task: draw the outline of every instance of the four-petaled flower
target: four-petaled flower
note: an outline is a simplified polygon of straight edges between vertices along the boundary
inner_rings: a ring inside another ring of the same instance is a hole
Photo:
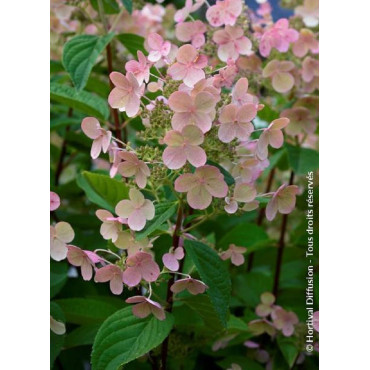
[[[221,255],[220,257],[224,260],[231,259],[232,264],[236,266],[238,266],[242,265],[245,261],[244,255],[243,255],[247,250],[247,248],[243,247],[236,246],[235,244],[230,244],[228,250],[224,251]]]
[[[139,188],[144,189],[147,183],[147,179],[150,175],[150,170],[146,163],[138,158],[135,153],[121,151],[118,155],[121,160],[124,160],[118,166],[117,171],[124,177],[130,177],[135,176],[135,181]]]
[[[181,80],[190,87],[192,87],[199,81],[206,77],[203,69],[207,64],[208,60],[205,55],[200,55],[195,47],[189,44],[187,44],[180,47],[177,54],[176,58],[177,62],[170,66],[168,70],[168,75],[175,80]]]
[[[298,186],[294,185],[289,185],[283,184],[274,194],[267,205],[266,210],[266,217],[269,221],[273,220],[278,212],[282,214],[288,214],[292,212],[295,206],[296,200],[296,196],[299,190]]]
[[[299,36],[298,40],[293,44],[293,46],[292,50],[295,56],[300,57],[304,57],[307,53],[310,50],[312,54],[318,54],[319,52],[319,42],[315,37],[314,33],[310,30],[306,29],[302,29]]]
[[[217,167],[206,165],[196,169],[194,173],[187,173],[178,177],[175,182],[175,190],[179,192],[187,192],[187,200],[190,206],[195,209],[206,209],[211,203],[212,197],[223,198],[227,195],[228,188],[223,175]]]
[[[144,80],[147,84],[149,82],[150,74],[150,65],[151,64],[147,63],[147,60],[145,56],[141,51],[137,51],[137,53],[138,61],[134,60],[130,60],[125,64],[125,68],[127,72],[132,72],[135,77],[137,80],[139,85],[143,85],[142,84]]]
[[[136,305],[132,307],[132,311],[134,315],[140,318],[144,318],[152,313],[158,320],[165,320],[165,313],[163,307],[159,303],[152,300],[143,296],[134,296],[127,299],[126,300],[127,303],[136,303]]]
[[[168,101],[169,107],[175,112],[171,121],[173,129],[180,131],[187,125],[195,125],[204,133],[208,132],[212,126],[212,121],[215,115],[215,108],[216,100],[212,94],[208,92],[202,91],[193,96],[183,91],[177,91],[172,93]]]
[[[152,245],[148,238],[144,238],[139,241],[136,240],[134,235],[133,234],[133,233],[128,230],[124,231],[121,231],[118,235],[117,239],[114,243],[115,246],[120,249],[126,249],[129,256],[135,254],[140,251],[145,251],[151,248],[153,246]]]
[[[316,27],[319,23],[319,0],[304,0],[304,4],[295,8],[295,14],[301,16],[305,25],[308,27]]]
[[[137,253],[128,257],[126,261],[126,269],[123,274],[123,280],[125,284],[131,287],[135,286],[140,283],[142,279],[148,282],[156,281],[160,273],[159,267],[150,254],[145,252],[137,252]]]
[[[83,250],[77,247],[72,245],[68,245],[67,248],[68,248],[67,259],[70,264],[77,267],[81,267],[81,275],[85,281],[89,281],[92,277],[93,273],[93,268],[95,267],[95,263],[102,262],[99,256],[95,253],[91,251]]]
[[[276,91],[281,93],[285,93],[292,89],[294,85],[294,79],[293,75],[289,72],[294,69],[294,63],[290,61],[285,61],[271,60],[265,67],[262,74],[264,78],[270,77],[272,82],[272,86]]]
[[[203,144],[204,136],[201,130],[197,126],[189,125],[183,128],[181,132],[175,130],[167,132],[164,138],[163,142],[169,146],[164,150],[162,158],[165,165],[170,169],[178,169],[183,167],[187,161],[195,167],[203,166],[206,162],[207,159],[205,151],[198,145]]]
[[[118,237],[118,233],[122,230],[122,224],[126,224],[127,222],[128,221],[119,217],[114,217],[110,212],[106,210],[101,209],[96,211],[96,216],[103,222],[100,228],[100,233],[105,240],[110,240],[111,238],[112,242],[116,241]]]
[[[240,55],[247,55],[251,53],[252,45],[251,41],[245,36],[242,27],[234,27],[227,25],[224,29],[216,31],[213,36],[213,41],[218,45],[218,56],[220,60],[226,62],[231,59],[236,61]]]
[[[159,34],[155,33],[150,33],[147,39],[147,44],[149,53],[148,58],[149,61],[154,63],[160,61],[158,60],[164,59],[169,55],[171,48],[171,43],[168,41],[164,41],[162,37]]]
[[[140,107],[140,100],[145,88],[144,84],[140,85],[138,81],[132,72],[128,72],[125,76],[118,72],[112,72],[109,76],[111,80],[115,87],[113,89],[109,94],[108,101],[111,107],[115,109],[126,112],[127,116],[131,117],[135,116],[138,112]]]
[[[282,331],[283,335],[288,337],[292,335],[294,332],[294,325],[298,324],[299,321],[297,315],[293,312],[289,312],[280,307],[277,307],[272,311],[271,316],[273,320],[273,324],[275,328]]]
[[[54,226],[50,226],[50,254],[53,259],[57,261],[60,261],[66,258],[68,250],[67,243],[69,243],[73,240],[75,235],[73,230],[69,223],[61,221],[63,222],[59,222]]]
[[[178,247],[175,249],[171,247],[169,252],[164,254],[162,258],[165,267],[172,271],[178,271],[179,267],[179,263],[178,261],[183,259],[184,257],[184,250],[182,247]]]
[[[181,279],[176,281],[170,288],[173,293],[179,293],[185,290],[186,290],[193,295],[201,294],[204,293],[208,286],[201,281],[195,279],[188,277],[190,278]]]
[[[241,141],[247,141],[254,129],[253,125],[250,121],[254,119],[256,115],[257,111],[255,104],[247,104],[240,107],[234,104],[230,104],[225,106],[222,110],[220,115],[219,120],[221,124],[218,131],[218,136],[221,141],[227,143],[231,142],[235,137]]]
[[[231,214],[235,213],[238,209],[238,202],[250,203],[254,200],[257,194],[255,187],[247,183],[237,183],[235,186],[233,196],[231,197],[226,197],[225,200],[226,204],[224,208],[227,213]]]
[[[202,21],[198,20],[191,22],[185,22],[177,24],[176,29],[176,36],[178,40],[183,42],[187,42],[191,41],[191,44],[197,49],[204,45],[205,41],[205,37],[204,34],[207,30],[206,26]]]
[[[101,127],[99,122],[96,118],[92,117],[87,117],[82,120],[81,128],[85,135],[94,140],[91,149],[91,157],[94,159],[98,158],[102,150],[105,154],[109,147],[111,140],[112,135],[111,131],[107,131]]]
[[[225,0],[223,1],[217,0],[215,5],[209,7],[206,13],[206,17],[209,23],[214,27],[218,27],[224,25],[229,25],[233,26],[236,22],[237,18],[238,18],[242,11],[242,0]]]
[[[119,266],[115,265],[107,265],[107,266],[100,267],[102,268],[96,270],[95,276],[94,278],[95,282],[110,282],[110,289],[112,293],[116,295],[120,295],[122,293],[123,289],[123,272]]]
[[[122,218],[128,218],[128,226],[133,230],[138,231],[142,230],[145,226],[147,220],[153,220],[155,213],[155,209],[153,203],[149,200],[144,198],[142,193],[136,189],[132,188],[129,192],[129,196],[130,200],[125,199],[121,201],[116,205],[115,212]]]
[[[281,112],[280,116],[288,118],[290,120],[289,124],[285,129],[286,133],[292,136],[296,136],[304,132],[308,134],[312,134],[315,132],[317,125],[317,121],[312,118],[311,113],[308,108],[302,107],[294,107],[285,110]]]
[[[266,292],[260,295],[261,304],[257,305],[257,306],[255,311],[258,316],[262,317],[266,317],[271,314],[274,308],[273,303],[274,305],[275,300],[275,296],[271,293],[270,292]]]

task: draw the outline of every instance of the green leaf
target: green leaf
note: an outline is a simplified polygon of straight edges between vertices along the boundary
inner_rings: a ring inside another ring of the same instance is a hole
[[[54,130],[64,127],[72,125],[80,125],[81,123],[81,119],[68,117],[59,117],[50,120],[50,129],[51,131]]]
[[[217,246],[223,249],[227,249],[230,244],[234,244],[238,246],[242,246],[248,248],[248,252],[251,252],[254,247],[259,246],[261,242],[268,241],[268,236],[264,230],[264,229],[254,224],[245,223],[238,225],[225,234],[217,244]]]
[[[69,298],[65,299],[56,300],[56,302],[62,309],[65,315],[67,322],[75,324],[84,325],[102,323],[105,319],[118,310],[123,306],[123,301],[116,298]]]
[[[84,91],[77,92],[75,88],[67,85],[63,85],[56,83],[50,83],[50,94],[51,100],[68,106],[79,111],[102,120],[107,120],[109,115],[109,110],[108,105],[106,100],[98,96],[88,92]]]
[[[58,294],[66,282],[67,281],[68,265],[66,262],[56,262],[52,260],[51,259],[50,266],[50,298],[52,298],[57,294]]]
[[[50,367],[52,368],[55,361],[62,349],[64,344],[65,339],[65,335],[58,335],[53,332],[50,329]],[[65,323],[65,318],[62,309],[54,302],[50,302],[50,315],[56,320]]]
[[[235,181],[232,175],[220,165],[217,163],[210,160],[207,160],[207,164],[217,167],[224,176],[224,179],[228,186],[235,184]]]
[[[132,0],[121,0],[125,8],[129,13],[130,14],[132,14],[133,7]]]
[[[299,175],[307,174],[307,172],[315,170],[319,168],[319,153],[312,149],[295,146],[289,145],[291,144],[286,144],[285,147],[287,151],[290,164],[296,174]]]
[[[77,176],[77,183],[79,187],[85,191],[86,195],[90,201],[114,213],[115,207],[120,200],[124,199],[128,199],[128,194],[129,190],[126,184],[113,178],[111,178],[107,175],[100,174],[86,171],[84,171]]]
[[[126,307],[109,317],[100,328],[94,341],[92,355],[92,370],[115,370],[141,356],[158,346],[169,334],[172,328],[174,320],[172,314],[166,313],[166,320],[160,321],[151,315],[144,319],[138,318],[132,314],[132,307]]]
[[[117,35],[117,39],[121,42],[132,55],[136,57],[137,53],[138,50],[143,51],[144,55],[148,55],[148,52],[145,50],[144,45],[144,38],[138,35],[129,33],[125,33]]]
[[[119,13],[119,6],[116,0],[102,0],[103,9],[105,14],[115,14]],[[98,13],[99,11],[98,0],[90,0],[92,6]]]
[[[224,327],[226,327],[231,290],[231,283],[229,274],[223,262],[215,251],[206,245],[200,242],[191,240],[185,240],[185,248],[188,254],[193,261],[198,271],[203,282],[208,285],[207,292],[220,319]]]
[[[156,205],[155,210],[155,216],[152,220],[147,223],[145,230],[141,232],[136,234],[136,240],[141,240],[156,230],[174,214],[177,208],[177,203],[170,202],[164,203]]]
[[[66,336],[64,346],[68,348],[86,345],[92,345],[94,341],[96,335],[101,325],[100,323],[96,324],[84,325],[79,327],[75,329]]]
[[[296,360],[297,356],[299,355],[299,351],[296,345],[292,339],[283,337],[278,337],[277,340],[278,345],[284,357],[288,364],[290,369],[291,369]]]
[[[114,33],[112,32],[104,36],[88,35],[78,35],[69,40],[63,47],[63,52],[62,61],[66,70],[70,75],[73,82],[77,90],[80,91],[85,87],[91,71],[99,55],[114,37]]]

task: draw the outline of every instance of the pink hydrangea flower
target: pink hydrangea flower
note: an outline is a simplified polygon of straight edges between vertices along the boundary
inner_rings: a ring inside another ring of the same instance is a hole
[[[118,172],[124,177],[128,178],[133,176],[135,177],[135,181],[139,188],[144,189],[147,183],[147,179],[150,175],[150,169],[144,161],[138,159],[138,157],[133,153],[121,151],[118,155],[123,161],[118,166]]]
[[[294,332],[294,325],[298,324],[299,321],[297,315],[293,312],[289,312],[280,307],[278,307],[273,310],[271,314],[275,328],[282,331],[283,335],[288,337],[292,335]]]
[[[183,259],[184,257],[184,250],[181,246],[175,249],[171,247],[169,252],[164,254],[162,258],[165,267],[172,271],[178,271],[179,267],[179,263],[178,261]]]
[[[209,78],[207,79],[203,79],[197,82],[192,88],[182,83],[179,87],[179,91],[187,92],[192,98],[195,98],[198,93],[202,92],[206,92],[211,94],[214,98],[216,104],[221,99],[220,95],[221,91],[221,89],[214,86],[213,85],[213,78]]]
[[[313,317],[313,326],[316,331],[319,332],[319,311],[315,311],[317,312],[314,312]]]
[[[92,148],[90,153],[92,158],[96,160],[100,154],[102,150],[105,154],[109,147],[112,135],[111,131],[107,131],[101,127],[99,122],[96,118],[92,117],[87,117],[82,120],[81,126],[82,130],[86,136],[93,140]]]
[[[81,267],[81,274],[84,280],[87,281],[91,280],[93,273],[93,268],[95,267],[95,263],[101,262],[102,261],[98,255],[93,252],[81,249],[77,247],[72,245],[68,245],[67,248],[68,248],[67,259],[70,264],[77,267]]]
[[[315,132],[317,125],[317,121],[311,117],[311,113],[308,108],[302,107],[292,107],[294,108],[287,109],[281,112],[280,116],[288,118],[290,120],[289,125],[285,128],[285,132],[291,136],[295,136],[300,134],[304,132],[308,134],[312,134]]]
[[[209,23],[214,27],[219,27],[223,25],[229,25],[233,26],[236,22],[237,18],[238,18],[242,11],[242,0],[228,0],[220,1],[222,0],[217,0],[215,5],[209,7],[206,13],[206,17]]]
[[[171,47],[171,43],[168,41],[164,41],[164,39],[159,34],[155,33],[150,33],[147,39],[147,44],[149,53],[148,58],[149,61],[154,63],[157,62],[163,58],[165,58],[169,55]]]
[[[219,118],[220,124],[218,132],[218,136],[221,141],[227,143],[231,142],[232,140],[236,138],[242,141],[248,140],[251,134],[254,130],[254,126],[250,121],[254,119],[256,115],[257,111],[255,105],[251,104],[247,104],[240,107],[234,104],[230,104],[225,106],[222,110]]]
[[[287,52],[289,48],[290,43],[294,42],[298,40],[299,34],[295,29],[289,27],[289,22],[286,18],[282,18],[277,21],[274,25],[264,32],[261,38],[259,48],[260,54],[265,57],[268,57],[270,53],[272,48],[276,48],[279,52]]]
[[[137,252],[144,251],[148,251],[153,246],[151,242],[150,242],[148,238],[144,238],[139,241],[136,240],[134,235],[128,230],[124,231],[121,231],[118,235],[118,237],[114,244],[117,248],[127,250],[129,256],[136,254]]]
[[[186,0],[185,3],[185,7],[181,9],[178,10],[175,14],[174,18],[175,22],[183,22],[186,20],[190,13],[197,11],[200,7],[204,4],[205,0],[195,0],[195,1],[194,5],[192,0]]]
[[[262,317],[266,317],[271,314],[274,308],[275,297],[272,293],[268,292],[266,292],[260,295],[261,303],[257,306],[255,311],[258,316]]]
[[[119,266],[115,265],[108,265],[96,270],[94,281],[95,279],[95,282],[100,282],[102,283],[110,281],[110,289],[112,293],[116,295],[120,295],[122,293],[123,289],[123,272]]]
[[[170,107],[175,113],[173,116],[171,121],[173,129],[180,131],[187,125],[195,125],[204,133],[208,132],[212,126],[212,121],[215,115],[215,107],[216,101],[213,96],[213,95],[208,92],[201,91],[193,97],[182,91],[174,91],[169,98],[168,103]]]
[[[122,218],[128,218],[128,226],[133,230],[138,231],[142,230],[145,226],[147,220],[153,220],[155,213],[155,209],[153,203],[149,200],[144,198],[143,194],[139,191],[132,188],[129,192],[129,196],[130,200],[125,199],[121,201],[116,205],[115,212]]]
[[[175,190],[178,192],[187,192],[187,200],[190,206],[195,209],[206,209],[211,203],[212,197],[223,198],[227,195],[228,188],[223,175],[217,167],[206,165],[196,169],[194,173],[187,173],[178,177],[175,182]]]
[[[236,266],[238,266],[242,265],[245,261],[244,255],[243,255],[247,250],[247,248],[237,246],[234,244],[230,244],[228,250],[224,251],[221,255],[220,257],[224,260],[231,259],[232,264]]]
[[[68,250],[67,243],[69,243],[73,240],[75,235],[73,230],[69,223],[61,221],[63,222],[59,222],[54,226],[50,226],[50,254],[53,259],[57,261],[60,261],[66,258]]]
[[[178,169],[183,167],[187,161],[195,167],[199,167],[205,165],[207,159],[205,151],[198,145],[203,144],[204,136],[201,130],[197,126],[189,125],[183,128],[181,132],[175,130],[167,132],[163,141],[168,147],[164,150],[162,158],[166,166],[170,169]]]
[[[125,76],[118,72],[112,72],[109,76],[111,80],[115,87],[109,94],[108,101],[111,107],[115,109],[126,112],[128,117],[134,117],[138,113],[140,106],[140,99],[143,94],[145,87],[144,85],[140,85],[138,81],[132,72],[128,72]]]
[[[276,334],[276,330],[273,324],[265,319],[256,319],[258,320],[253,320],[250,322],[248,324],[250,330],[255,336],[265,333],[270,334],[268,335],[273,336]]]
[[[268,155],[268,145],[270,145],[274,148],[278,149],[283,145],[284,139],[283,134],[281,130],[286,127],[289,123],[289,118],[284,117],[273,120],[271,123],[263,132],[260,136],[258,141],[256,153],[257,157],[262,160],[266,159]]]
[[[105,240],[109,240],[111,239],[113,243],[117,240],[119,232],[122,230],[122,224],[126,224],[127,220],[119,217],[115,217],[107,210],[100,209],[96,211],[96,216],[103,222],[100,228],[100,233]]]
[[[295,66],[293,62],[289,61],[285,61],[271,60],[266,66],[263,70],[262,76],[266,78],[268,77],[271,78],[273,88],[278,92],[285,93],[292,89],[294,85],[294,79],[293,75],[289,72],[293,70]]]
[[[168,75],[175,80],[181,80],[190,87],[193,87],[195,83],[205,78],[205,74],[203,68],[207,65],[208,61],[207,57],[204,55],[200,55],[195,47],[189,44],[187,44],[180,47],[177,53],[176,58],[177,62],[170,66],[168,70]]]
[[[311,82],[314,78],[319,76],[319,61],[311,57],[306,57],[303,62],[302,65],[302,79],[306,82]]]
[[[299,38],[294,44],[292,50],[295,56],[300,57],[300,58],[305,56],[310,50],[312,54],[318,54],[319,52],[319,42],[315,37],[314,33],[310,30],[306,29],[301,29],[300,32]]]
[[[295,8],[295,14],[301,16],[303,19],[303,21],[307,27],[316,27],[319,23],[319,0],[304,0],[304,4]]]
[[[235,63],[231,58],[230,60],[228,60],[226,68],[221,69],[218,74],[215,75],[213,81],[213,85],[217,88],[225,87],[229,88],[231,87],[238,72],[238,69]]]
[[[252,45],[251,41],[245,36],[242,28],[237,26],[233,27],[227,25],[224,29],[216,31],[213,36],[213,40],[218,46],[218,56],[220,60],[226,62],[230,59],[236,61],[240,55],[247,55],[251,53]]]
[[[159,303],[152,300],[143,296],[134,296],[127,299],[126,300],[127,303],[137,303],[132,309],[133,314],[140,318],[144,318],[151,314],[152,314],[159,320],[165,320],[165,312],[163,308]]]
[[[282,214],[288,214],[292,212],[295,207],[296,200],[296,196],[299,190],[297,186],[293,185],[289,185],[283,184],[274,194],[270,200],[266,207],[266,217],[269,221],[273,220],[278,212]]]
[[[160,273],[159,267],[150,254],[145,252],[137,252],[137,253],[128,257],[126,261],[126,269],[123,274],[123,279],[124,283],[130,287],[136,286],[142,279],[148,282],[156,281]]]
[[[186,42],[190,42],[194,47],[198,49],[205,44],[205,38],[204,34],[207,30],[205,25],[201,20],[197,20],[192,22],[186,22],[180,23],[176,25],[176,36],[179,41]]]
[[[201,294],[204,293],[208,286],[201,281],[195,279],[188,277],[190,278],[181,279],[176,281],[170,288],[173,293],[179,293],[185,290],[186,290],[193,295]]]
[[[247,183],[239,183],[235,185],[233,197],[230,198],[228,197],[225,198],[226,206],[224,207],[226,212],[230,214],[232,214],[236,212],[238,208],[238,202],[249,203],[253,201],[257,194],[255,187]]]
[[[257,106],[258,104],[258,99],[253,95],[248,93],[248,87],[249,83],[247,78],[243,77],[238,80],[235,85],[232,91],[232,103],[241,106],[245,104],[253,104]]]
[[[59,208],[60,204],[60,198],[57,193],[50,191],[50,211],[53,211]]]
[[[131,60],[126,63],[125,68],[127,72],[129,72],[133,73],[133,74],[137,80],[139,85],[141,85],[144,81],[147,83],[149,82],[150,74],[150,65],[151,64],[147,63],[147,60],[145,56],[141,51],[137,51],[137,53],[138,61],[134,60]]]

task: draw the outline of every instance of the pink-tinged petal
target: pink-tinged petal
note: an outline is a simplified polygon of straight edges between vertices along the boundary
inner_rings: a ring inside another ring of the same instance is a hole
[[[206,164],[207,158],[206,154],[204,150],[198,146],[197,146],[190,145],[185,147],[183,151],[185,154],[186,158],[194,167],[198,167],[203,166]]]
[[[197,185],[196,179],[194,175],[190,173],[187,173],[180,176],[175,180],[175,184],[174,184],[176,192],[187,192]]]
[[[193,103],[191,97],[185,92],[180,91],[176,91],[170,95],[168,102],[170,108],[175,112],[181,113],[182,112],[189,112],[192,108]]]
[[[220,198],[224,198],[227,194],[228,188],[226,183],[223,179],[222,175],[222,179],[218,178],[208,179],[205,185],[205,187],[210,194],[215,197]]]
[[[205,43],[205,37],[203,33],[200,33],[193,36],[191,41],[193,46],[198,49],[202,47]]]
[[[201,69],[205,68],[208,64],[208,60],[207,56],[203,55],[199,55],[194,62],[193,65],[196,69]]]
[[[130,215],[128,218],[128,226],[129,226],[131,230],[139,231],[143,229],[144,228],[146,223],[146,219],[144,214],[140,209],[136,210],[136,208]]]
[[[60,222],[55,225],[55,229],[57,238],[65,243],[69,243],[73,240],[75,235],[73,230],[69,223],[65,222],[61,221],[63,222]]]
[[[159,308],[153,305],[150,306],[151,311],[156,318],[161,321],[165,319],[165,313],[163,309],[164,308]]]
[[[100,130],[101,128],[99,121],[96,118],[92,117],[87,117],[83,119],[81,124],[81,128],[85,135],[89,137],[90,139],[94,139],[98,138],[101,134]]]
[[[187,74],[188,70],[188,69],[187,65],[180,63],[175,63],[169,67],[167,73],[170,77],[175,80],[183,80]]]
[[[238,107],[236,105],[232,104],[227,104],[222,110],[219,119],[220,123],[232,123],[237,120],[236,119],[238,111]]]
[[[183,79],[183,82],[190,87],[192,87],[199,81],[205,78],[205,74],[203,70],[193,67],[189,67],[191,68],[188,68],[186,75]]]
[[[198,209],[202,210],[207,208],[211,203],[212,199],[211,195],[204,186],[199,185],[195,185],[187,194],[187,200],[190,206],[194,209]]]
[[[147,177],[142,171],[138,171],[135,177],[135,181],[138,186],[140,189],[144,189],[146,187],[147,181]]]
[[[95,282],[103,282],[101,283],[107,282],[111,280],[114,274],[115,268],[119,268],[117,266],[109,265],[108,265],[96,270],[95,275],[95,279],[94,277]]]
[[[186,289],[188,284],[188,279],[179,279],[181,280],[177,280],[171,287],[170,290],[174,293],[179,293]]]
[[[102,136],[102,140],[101,144],[103,152],[105,153],[107,152],[110,145],[112,135],[111,131],[105,131],[103,135]]]
[[[214,27],[218,27],[222,25],[223,24],[222,13],[221,15],[222,11],[217,5],[212,5],[214,6],[209,7],[206,13],[206,18],[210,24],[210,25]]]
[[[202,282],[198,280],[193,279],[189,279],[189,281],[187,285],[187,290],[193,295],[201,294],[204,293],[207,288],[207,285],[206,285]]]
[[[208,132],[211,129],[212,125],[212,117],[210,113],[196,112],[198,113],[193,114],[193,118],[194,122],[200,130],[204,133]]]
[[[146,218],[147,220],[151,220],[154,218],[155,214],[155,208],[152,202],[151,201],[146,199],[143,204],[141,208],[141,210]]]
[[[184,249],[181,247],[177,247],[174,251],[174,253],[173,251],[175,257],[179,260],[183,259],[185,255],[184,254]]]
[[[315,311],[317,312],[314,312],[313,317],[313,326],[316,331],[319,332],[319,311]]]
[[[116,205],[115,210],[116,214],[123,218],[127,218],[131,215],[134,210],[134,207],[131,201],[129,200],[122,200]]]
[[[144,318],[150,315],[151,311],[150,304],[145,301],[146,302],[139,303],[132,307],[132,311],[134,315],[140,318]]]
[[[179,169],[183,167],[185,165],[187,157],[186,158],[186,153],[182,147],[167,147],[164,151],[162,157],[164,164],[170,169]]]
[[[269,143],[273,148],[279,148],[283,145],[284,141],[284,137],[282,131],[280,130],[271,130],[268,135]]]
[[[243,264],[245,261],[245,259],[243,255],[238,253],[232,253],[231,256],[231,261],[235,266],[239,266]]]
[[[234,214],[238,209],[238,203],[234,200],[230,201],[229,202],[229,203],[224,206],[225,211],[230,214]]]
[[[247,212],[252,211],[258,208],[259,206],[259,202],[255,200],[251,202],[245,204],[242,209]]]
[[[130,97],[128,90],[123,90],[118,88],[114,88],[110,93],[108,97],[108,102],[111,107],[115,109],[120,109],[124,108],[127,104]]]
[[[252,123],[248,122],[241,122],[236,124],[235,125],[235,137],[239,139],[241,141],[247,141],[249,138],[254,129],[254,127]]]
[[[112,293],[116,295],[120,295],[123,291],[123,284],[122,279],[122,275],[121,273],[119,274],[114,274],[111,280],[110,281],[110,289]]]
[[[276,198],[274,197],[272,197],[267,205],[266,210],[266,218],[270,221],[272,221],[275,217],[278,210],[278,203]]]
[[[248,203],[254,200],[257,194],[257,192],[255,188],[251,185],[242,183],[240,183],[235,186],[234,194],[234,198],[239,202],[244,202]]]
[[[266,78],[267,77],[271,77],[277,73],[278,71],[279,73],[280,62],[277,60],[272,60],[267,64],[263,70],[262,76]]]
[[[204,140],[204,136],[202,131],[201,130],[201,129],[196,126],[192,125],[187,125],[189,126],[184,127],[181,134],[184,139],[188,144],[193,145],[198,145],[202,144]]]
[[[298,192],[298,187],[294,185],[290,185],[285,188],[277,194],[278,208],[279,212],[283,214],[288,214],[292,212],[295,207],[296,200],[296,196]]]
[[[129,80],[122,74],[118,72],[112,72],[109,76],[110,79],[115,86],[120,89],[125,90],[129,90],[131,87]]]
[[[181,46],[178,51],[176,57],[177,61],[183,64],[193,63],[197,56],[198,56],[198,51],[191,45],[187,44],[182,46]]]
[[[81,268],[81,274],[83,278],[83,280],[87,281],[91,280],[91,279],[93,275],[93,269],[91,265],[87,259],[85,258],[82,263]]]
[[[148,282],[153,282],[157,280],[160,274],[160,270],[158,265],[153,261],[152,260],[150,264],[148,263],[145,268],[142,269],[142,278]]]
[[[250,40],[246,37],[239,38],[241,39],[236,40],[237,49],[240,55],[247,55],[251,52],[252,46],[252,44]]]
[[[135,296],[127,298],[125,302],[128,303],[140,303],[145,302],[148,300],[143,296]]]
[[[240,122],[249,122],[255,118],[257,113],[257,110],[255,105],[253,104],[246,104],[239,108],[239,109],[237,113],[237,120]]]
[[[283,117],[273,120],[269,126],[270,129],[276,130],[280,130],[284,128],[288,125],[290,121],[289,119],[285,117]]]
[[[131,287],[135,286],[139,284],[141,280],[141,275],[139,271],[134,267],[128,267],[123,273],[122,278],[124,283],[130,287]],[[130,303],[135,303],[133,302],[127,302]]]
[[[219,126],[218,135],[218,136],[221,141],[225,143],[228,143],[232,141],[236,136],[236,124],[232,123],[223,123]]]
[[[50,211],[53,211],[59,208],[60,204],[60,197],[54,192],[50,191]]]
[[[131,188],[129,192],[129,197],[132,202],[133,206],[136,208],[140,207],[144,204],[145,200],[145,199],[142,193],[138,190],[134,188]]]
[[[163,142],[167,145],[174,147],[177,147],[182,146],[183,142],[184,144],[183,134],[178,131],[174,130],[170,130],[172,131],[167,132],[163,140]]]
[[[266,305],[272,305],[275,301],[275,297],[272,293],[268,292],[264,292],[266,293],[261,294],[261,302]]]
[[[99,137],[93,141],[90,153],[91,157],[94,159],[98,158],[101,152],[102,144],[102,138],[101,136]]]
[[[226,29],[220,29],[222,30],[218,30],[214,33],[212,38],[215,43],[219,45],[222,45],[228,43],[232,40],[229,33],[224,30]]]
[[[226,62],[230,59],[234,60],[234,61],[238,59],[239,55],[239,54],[235,46],[234,42],[230,42],[219,46],[217,54],[220,60],[224,62]]]
[[[282,93],[289,92],[287,91],[291,90],[294,85],[294,80],[293,76],[289,73],[283,72],[279,72],[274,75],[272,79],[272,85],[275,90],[276,91]]]
[[[170,253],[167,253],[163,255],[162,259],[163,263],[169,270],[174,271],[178,271],[179,267],[179,263],[174,254]]]
[[[67,256],[68,249],[65,243],[57,239],[55,239],[51,241],[50,250],[50,255],[53,260],[58,261],[64,260]]]
[[[135,175],[137,171],[137,164],[133,162],[126,161],[119,164],[117,170],[122,176],[127,177],[131,177]]]
[[[67,247],[68,249],[67,258],[69,263],[74,266],[78,267],[81,266],[84,260],[84,253],[81,249],[77,247],[72,245],[68,245]]]
[[[272,312],[272,308],[270,306],[263,304],[258,304],[255,310],[256,314],[260,317],[267,317]]]
[[[159,50],[161,49],[164,42],[163,37],[156,33],[150,33],[148,36],[147,40],[148,44],[149,47],[154,50]]]
[[[102,236],[105,240],[110,240],[111,238],[113,242],[117,240],[118,234],[119,229],[117,224],[113,222],[105,222],[101,225],[100,230],[100,232]]]
[[[203,91],[198,93],[195,97],[194,103],[197,111],[198,112],[210,113],[215,107],[216,102],[213,96],[213,95],[208,92]]]
[[[176,113],[173,115],[171,123],[173,128],[174,129],[178,131],[182,131],[183,128],[188,125],[191,124],[192,118],[193,117],[192,113],[184,112],[180,112],[182,113]]]
[[[140,108],[140,98],[138,95],[134,94],[130,94],[130,98],[128,99],[127,104],[125,107],[125,110],[128,117],[134,117],[138,112]]]

